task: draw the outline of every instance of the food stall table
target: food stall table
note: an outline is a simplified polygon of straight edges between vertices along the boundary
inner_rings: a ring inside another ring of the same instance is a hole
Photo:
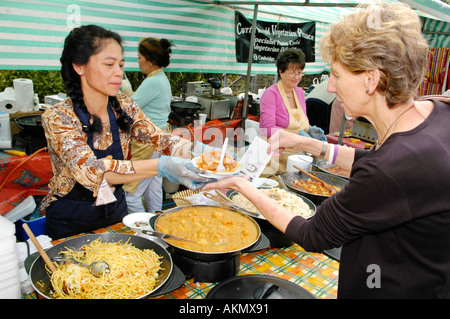
[[[373,143],[367,142],[366,141],[350,137],[343,137],[342,141],[342,145],[346,145],[350,147],[361,149],[365,149],[367,143],[368,146],[369,145],[373,146]],[[337,144],[338,142],[339,136],[333,135],[331,134],[326,136],[329,143]]]
[[[323,254],[306,252],[303,248],[296,244],[291,246],[280,248],[271,248],[249,253],[242,253],[240,257],[240,269],[238,275],[263,274],[278,277],[299,285],[311,293],[317,298],[324,299],[337,299],[337,287],[339,267],[339,262]],[[152,299],[204,299],[208,293],[217,283],[196,282],[192,279],[188,279],[180,288],[160,296],[152,297]],[[135,234],[132,230],[121,223],[94,231],[94,233],[115,232],[120,233]],[[27,299],[34,299],[38,298],[37,292],[31,294],[26,296]],[[52,245],[62,242],[66,239],[52,241]]]

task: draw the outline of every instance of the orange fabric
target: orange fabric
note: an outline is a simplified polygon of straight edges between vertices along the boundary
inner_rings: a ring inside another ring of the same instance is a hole
[[[52,169],[48,152],[43,152],[33,157],[27,156],[6,158],[0,161],[0,186],[8,178],[0,192],[0,215],[5,214],[18,205],[25,199],[31,195],[38,196],[45,196],[49,190],[47,186],[51,177],[53,176]],[[9,177],[10,172],[14,172]]]

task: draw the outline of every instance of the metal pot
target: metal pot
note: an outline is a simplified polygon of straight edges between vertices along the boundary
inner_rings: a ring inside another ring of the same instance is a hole
[[[42,126],[42,122],[41,115],[26,115],[28,116],[23,116],[15,118],[15,122],[18,128],[23,131],[23,133],[35,136],[35,137],[44,136],[45,136],[45,134]]]
[[[257,238],[249,245],[232,251],[222,252],[209,252],[197,251],[179,247],[167,241],[166,242],[175,252],[188,258],[194,260],[209,262],[225,260],[240,254],[241,252],[256,251],[252,249],[256,246],[258,250],[268,248],[269,244],[267,238],[261,239],[261,229],[256,221],[247,215],[233,208],[228,208],[228,210],[245,217],[248,218],[257,230]],[[155,230],[159,219],[168,214],[175,214],[184,209],[189,209],[193,207],[209,207],[216,210],[219,206],[207,205],[189,205],[187,206],[181,206],[170,209],[155,217],[149,220],[151,225]],[[263,240],[262,246],[260,244],[261,240]]]
[[[99,234],[86,235],[66,240],[46,250],[47,255],[51,259],[68,248],[75,250],[79,250],[85,245],[101,237],[103,242],[128,242],[132,244],[137,248],[142,249],[153,249],[161,258],[162,263],[158,281],[153,290],[140,298],[140,299],[165,293],[163,286],[170,281],[170,277],[174,271],[173,263],[170,254],[160,245],[146,238],[133,235],[118,233],[103,233]],[[29,271],[29,279],[34,289],[44,298],[51,299],[50,292],[52,288],[49,276],[46,269],[46,264],[40,255],[32,264]]]
[[[198,111],[206,109],[199,103],[192,102],[186,101],[172,101],[171,104],[171,110],[177,114],[181,116],[191,116],[195,115]]]
[[[330,197],[330,196],[314,194],[305,191],[300,187],[295,185],[294,181],[302,179],[305,180],[310,179],[310,177],[300,172],[285,172],[280,175],[284,183],[289,189],[302,195],[308,198],[316,204],[319,204]],[[331,175],[326,173],[316,172],[311,172],[320,179],[327,183],[342,189],[348,181],[346,179]]]

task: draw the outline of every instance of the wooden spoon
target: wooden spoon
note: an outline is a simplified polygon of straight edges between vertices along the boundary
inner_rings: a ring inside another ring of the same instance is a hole
[[[56,268],[42,247],[39,242],[34,235],[28,225],[24,223],[23,228],[28,235],[40,254],[43,259],[49,268],[51,272],[53,272],[57,270]]]
[[[315,176],[300,168],[295,165],[292,166],[297,169],[301,172],[315,180],[323,184],[325,188],[326,188],[332,193],[336,193],[337,191],[335,187],[334,186],[327,183]]]

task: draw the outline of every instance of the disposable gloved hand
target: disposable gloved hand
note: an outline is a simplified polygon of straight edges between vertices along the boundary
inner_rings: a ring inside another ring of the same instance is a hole
[[[316,126],[312,126],[308,132],[311,137],[322,141],[327,141],[327,139],[325,135],[323,130],[320,128]]]
[[[159,160],[158,167],[158,172],[159,176],[166,177],[169,181],[184,185],[190,189],[194,191],[201,189],[205,185],[210,182],[216,181],[216,179],[204,177],[199,175],[199,173],[202,173],[202,170],[196,169],[192,162],[190,160],[177,157],[166,156],[162,155]]]
[[[312,138],[310,135],[303,130],[301,130],[298,134],[298,135],[310,138]]]

